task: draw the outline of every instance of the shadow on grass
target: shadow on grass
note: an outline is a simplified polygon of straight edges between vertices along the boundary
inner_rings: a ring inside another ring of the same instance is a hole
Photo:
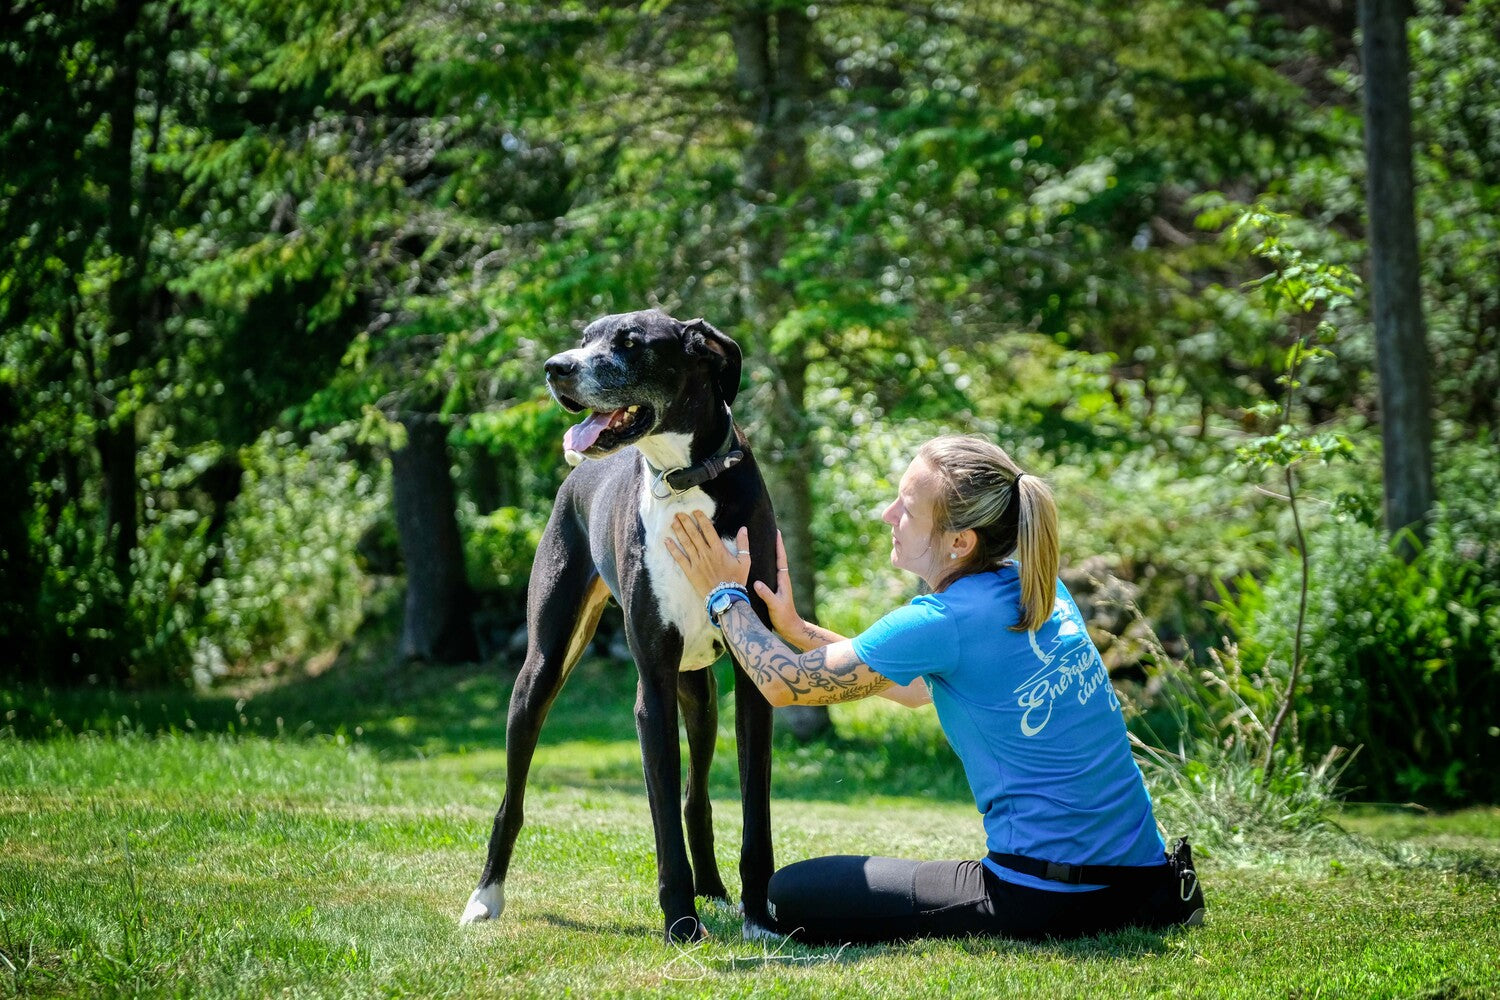
[[[403,662],[397,653],[397,621],[391,616],[371,622],[331,664],[314,673],[303,670],[269,679],[242,681],[203,693],[182,688],[130,691],[101,688],[0,688],[0,728],[26,741],[92,732],[229,734],[270,739],[315,740],[342,737],[391,761],[503,749],[506,712],[517,664],[491,663],[448,666]],[[836,734],[805,744],[778,733],[773,768],[775,797],[847,803],[876,795],[965,802],[969,793],[958,761],[947,748],[893,731],[847,738]],[[634,721],[635,665],[593,655],[579,664],[552,708],[541,735],[539,750],[567,746],[566,760],[538,768],[533,781],[591,789],[644,791]],[[738,772],[734,745],[732,675],[727,659],[715,665],[721,698],[719,744],[710,778],[711,793],[721,800],[738,794]],[[600,744],[598,755],[590,755],[589,744]]]
[[[662,937],[661,929],[650,927],[643,923],[619,921],[610,922],[596,921],[584,921],[550,912],[543,912],[528,917],[534,922],[540,922],[562,930],[590,934],[608,934],[659,941]]]
[[[1028,940],[997,936],[971,936],[945,941],[946,945],[981,959],[1003,952],[1037,957],[1052,956],[1066,961],[1093,960],[1130,960],[1161,953],[1167,941],[1190,932],[1184,928],[1153,930],[1132,927],[1081,938]],[[762,965],[799,963],[814,964],[835,962],[841,965],[857,965],[866,961],[884,959],[895,949],[913,948],[926,949],[931,944],[921,939],[884,943],[809,945],[792,938],[781,938],[764,946],[760,957],[733,957],[727,960],[715,958],[712,963],[722,971],[755,971]]]
[[[512,672],[497,664],[438,665],[403,662],[397,651],[397,622],[389,617],[369,623],[329,666],[311,673],[300,668],[269,679],[241,679],[206,692],[175,688],[134,691],[99,688],[35,688],[0,691],[0,721],[24,740],[91,731],[107,734],[126,729],[155,733],[179,731],[300,739],[343,735],[394,759],[501,747]],[[570,739],[618,739],[621,729],[603,714],[581,704]],[[600,670],[597,681],[618,687],[625,683]]]

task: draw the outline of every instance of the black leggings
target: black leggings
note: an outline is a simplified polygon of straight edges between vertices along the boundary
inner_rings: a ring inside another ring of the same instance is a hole
[[[918,937],[957,937],[973,935],[1002,935],[1019,938],[1072,937],[1103,932],[1141,921],[1147,902],[1139,888],[1114,887],[1078,892],[1055,892],[1003,882],[980,861],[918,861],[872,856],[827,856],[796,862],[774,873],[768,891],[778,931],[810,944],[883,942]]]

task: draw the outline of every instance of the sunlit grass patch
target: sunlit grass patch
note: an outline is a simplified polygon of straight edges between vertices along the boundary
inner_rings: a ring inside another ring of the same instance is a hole
[[[406,996],[751,996],[988,995],[998,982],[1013,996],[1151,995],[1260,996],[1321,988],[1324,996],[1406,995],[1436,989],[1458,997],[1494,995],[1491,957],[1500,942],[1500,903],[1495,883],[1460,873],[1434,875],[1357,856],[1206,867],[1211,922],[1196,932],[1164,935],[1127,931],[1081,942],[1030,944],[983,939],[838,950],[739,940],[740,917],[730,910],[702,908],[713,940],[689,950],[660,942],[650,821],[641,790],[600,786],[581,764],[597,749],[609,773],[627,754],[627,745],[560,742],[544,767],[583,779],[541,782],[532,791],[501,922],[462,930],[455,919],[478,870],[503,767],[496,752],[396,760],[330,739],[294,742],[245,737],[125,736],[0,743],[0,899],[4,989],[17,995]],[[971,803],[894,795],[864,799],[839,793],[834,800],[777,800],[774,809],[779,859],[875,848],[919,856],[963,856],[980,835]],[[716,818],[720,864],[733,887],[738,823],[735,799],[720,796]],[[1500,854],[1481,817],[1434,820],[1439,840],[1457,830],[1480,847]],[[1361,817],[1362,837],[1382,837],[1380,817]],[[1390,828],[1410,837],[1424,829],[1404,815]]]
[[[988,939],[837,949],[741,939],[742,918],[731,908],[700,907],[712,939],[691,949],[662,943],[652,830],[633,730],[630,686],[613,664],[584,664],[554,708],[536,758],[502,920],[461,929],[456,919],[478,876],[506,768],[500,731],[480,740],[467,721],[505,700],[505,679],[465,670],[393,675],[397,692],[325,706],[327,674],[311,682],[318,692],[267,690],[240,707],[168,702],[149,726],[134,706],[88,694],[86,711],[71,712],[68,695],[49,695],[50,731],[0,739],[0,996],[794,997],[945,996],[1500,996],[1493,958],[1500,953],[1500,828],[1493,809],[1438,816],[1398,810],[1343,810],[1325,836],[1205,852],[1209,923],[1196,931],[1161,934],[1130,930],[1076,942],[1027,943]],[[830,738],[805,746],[778,740],[773,777],[773,822],[779,863],[831,852],[973,857],[983,840],[981,821],[933,719],[899,709],[860,705],[838,710]],[[713,778],[717,858],[732,893],[737,892],[740,817],[728,690]],[[399,746],[388,720],[413,716],[422,750]],[[334,691],[370,690],[369,675],[341,678]],[[281,728],[257,729],[255,717],[282,717]]]

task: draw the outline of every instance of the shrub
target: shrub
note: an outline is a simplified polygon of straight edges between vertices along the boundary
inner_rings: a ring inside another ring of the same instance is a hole
[[[54,530],[44,534],[43,520],[34,509],[30,522],[31,543],[41,567],[33,608],[26,608],[9,639],[31,641],[36,659],[25,667],[38,679],[96,683],[102,680],[154,680],[138,676],[139,662],[133,655],[140,629],[127,613],[128,597],[109,563],[109,538],[101,533],[80,504],[69,502],[59,509]],[[29,628],[34,638],[16,632]]]
[[[515,598],[523,605],[534,555],[547,521],[548,512],[505,506],[486,514],[464,511],[462,517],[465,540],[466,569],[469,581],[477,590],[499,592]]]
[[[1158,818],[1170,835],[1185,834],[1207,847],[1274,852],[1302,847],[1335,831],[1329,819],[1341,800],[1340,783],[1349,759],[1341,747],[1332,747],[1316,759],[1308,756],[1297,732],[1283,733],[1273,741],[1272,723],[1286,696],[1286,686],[1276,678],[1244,672],[1240,651],[1231,641],[1207,651],[1207,668],[1198,668],[1190,651],[1183,660],[1168,655],[1150,628],[1143,629],[1152,666],[1145,711],[1127,698],[1131,737],[1142,772],[1152,792]]]
[[[203,588],[204,615],[194,653],[193,673],[198,682],[207,683],[234,663],[284,661],[315,653],[350,637],[363,618],[364,579],[356,555],[357,544],[387,499],[385,489],[345,455],[352,428],[341,428],[327,434],[313,434],[305,445],[299,445],[290,433],[267,433],[245,452],[244,490],[234,503],[222,545],[222,574]]]
[[[1303,741],[1310,747],[1360,746],[1347,778],[1365,797],[1381,800],[1414,799],[1442,804],[1500,800],[1500,730],[1491,712],[1500,699],[1500,579],[1490,541],[1475,538],[1445,513],[1439,513],[1428,544],[1407,564],[1377,528],[1349,518],[1326,526],[1311,542],[1312,582],[1306,641],[1308,685],[1297,701],[1297,717]],[[1275,566],[1263,586],[1245,578],[1220,607],[1239,638],[1249,667],[1284,678],[1298,594],[1296,560],[1289,558]]]

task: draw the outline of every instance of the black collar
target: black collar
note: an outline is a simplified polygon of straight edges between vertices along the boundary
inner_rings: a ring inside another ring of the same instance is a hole
[[[723,443],[713,455],[694,465],[667,470],[657,469],[649,460],[645,460],[648,470],[653,474],[652,493],[659,499],[664,499],[705,483],[741,462],[745,456],[743,451],[735,447],[736,437],[734,425],[731,418],[726,437]]]

